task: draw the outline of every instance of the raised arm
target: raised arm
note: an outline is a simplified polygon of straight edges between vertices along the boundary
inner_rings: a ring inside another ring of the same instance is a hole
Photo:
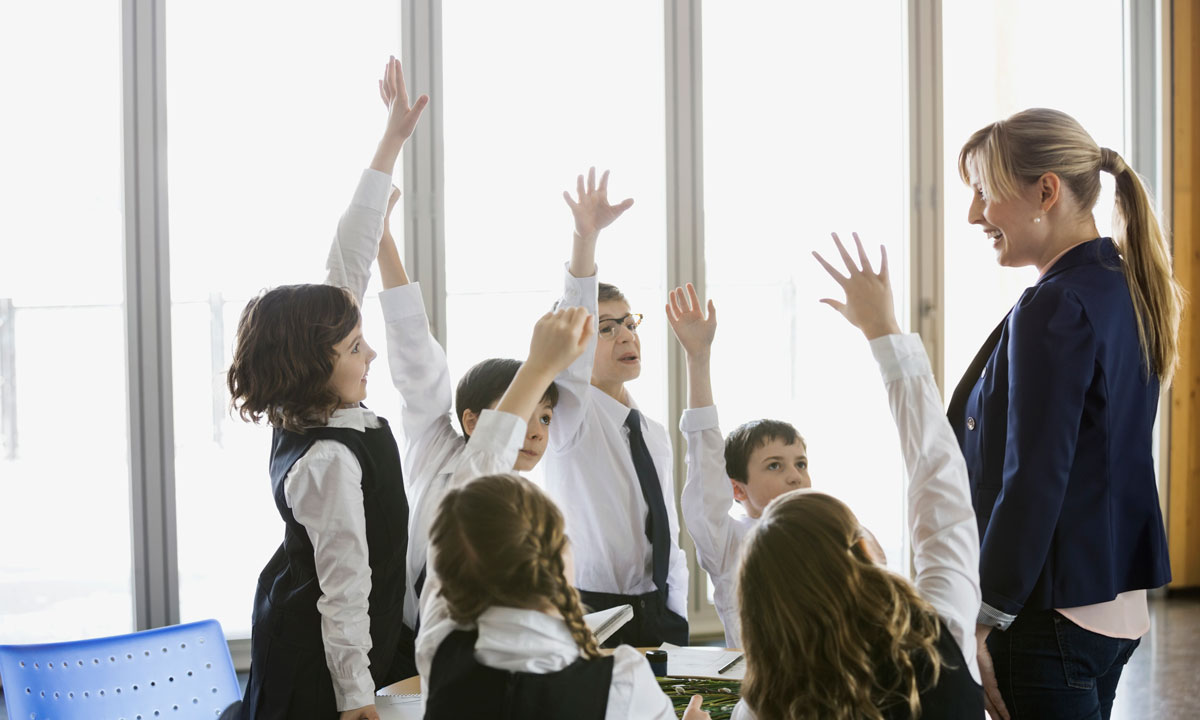
[[[384,78],[380,80],[380,94],[389,110],[387,123],[369,168],[364,171],[350,205],[339,221],[336,233],[326,264],[327,269],[326,284],[349,288],[361,306],[370,275],[370,266],[378,251],[377,246],[391,205],[388,200],[392,188],[391,179],[395,163],[404,144],[413,131],[429,98],[423,95],[410,107],[399,61],[392,57],[385,68]]]
[[[595,181],[595,166],[588,171],[586,187],[583,174],[577,177],[577,197],[573,200],[569,191],[564,191],[563,195],[574,216],[575,224],[572,253],[569,266],[570,274],[577,278],[590,277],[596,275],[595,254],[596,244],[600,231],[608,226],[627,210],[634,202],[632,198],[627,198],[614,206],[608,202],[607,191],[608,171],[603,172],[598,188]]]
[[[843,276],[817,253],[816,258],[846,291],[846,303],[823,298],[866,335],[885,382],[909,477],[909,528],[912,536],[917,589],[947,623],[971,670],[976,675],[974,623],[980,600],[978,573],[979,550],[977,526],[971,504],[966,466],[948,421],[920,338],[916,334],[900,335],[894,312],[885,249],[882,253],[880,272],[875,273],[856,234],[855,239],[861,268],[853,261],[835,234],[835,242],[850,276]]]
[[[711,349],[717,326],[715,307],[711,299],[707,303],[708,313],[706,317],[694,286],[689,282],[685,288],[677,288],[671,292],[665,309],[671,329],[685,352],[688,370],[689,408],[699,408],[713,405],[710,365]]]
[[[595,252],[596,243],[600,230],[609,225],[634,203],[632,199],[626,199],[614,207],[607,200],[607,171],[602,175],[599,188],[595,187],[595,168],[590,168],[586,185],[583,175],[578,176],[576,199],[564,190],[564,197],[574,216],[574,232],[571,258],[564,279],[564,291],[555,308],[583,307],[591,316],[593,327],[598,316],[598,283],[596,275]],[[560,398],[555,410],[554,431],[551,435],[551,448],[562,449],[570,446],[578,436],[587,405],[595,352],[596,338],[594,326],[588,346],[574,362],[557,377],[556,382],[560,392]]]
[[[403,264],[401,257],[390,228],[390,219],[394,208],[401,194],[399,189],[393,186],[384,216],[382,233],[377,258],[382,282],[384,289],[408,285],[410,281]]]

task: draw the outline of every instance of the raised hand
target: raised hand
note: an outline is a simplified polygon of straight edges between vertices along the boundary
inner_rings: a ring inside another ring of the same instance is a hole
[[[535,323],[527,364],[532,368],[548,374],[551,379],[566,368],[584,352],[594,331],[592,317],[583,307],[575,306],[547,313]]]
[[[707,302],[707,317],[692,283],[687,283],[686,288],[677,288],[669,294],[668,302],[665,308],[668,321],[675,335],[689,358],[709,354],[717,326],[715,307],[711,299]]]
[[[586,187],[583,174],[577,177],[577,197],[573,200],[569,191],[564,191],[563,195],[574,216],[576,235],[586,240],[594,240],[599,231],[611,224],[633,204],[633,198],[628,198],[615,205],[610,204],[607,197],[607,183],[609,175],[608,171],[603,172],[598,188],[595,181],[595,168],[591,167],[588,173]]]
[[[389,112],[388,120],[385,132],[385,139],[398,140],[401,144],[410,137],[429,99],[427,95],[421,95],[415,104],[410,105],[400,61],[392,55],[385,68],[384,76],[379,82],[380,96]]]
[[[886,248],[881,246],[880,271],[875,273],[857,234],[853,234],[861,267],[854,261],[841,242],[837,234],[832,233],[833,239],[849,274],[845,277],[818,253],[812,252],[815,258],[845,291],[847,300],[843,303],[830,298],[823,298],[819,301],[831,306],[862,331],[868,340],[888,334],[899,334],[900,330],[896,319],[889,277]]]

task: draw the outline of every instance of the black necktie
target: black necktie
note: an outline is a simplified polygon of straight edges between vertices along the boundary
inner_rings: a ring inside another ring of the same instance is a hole
[[[640,419],[640,412],[636,409],[631,409],[625,423],[629,431],[629,439],[632,458],[644,499],[649,509],[645,525],[645,532],[652,545],[652,573],[654,584],[659,591],[666,592],[669,561],[670,537],[669,522],[658,475],[643,436]]]

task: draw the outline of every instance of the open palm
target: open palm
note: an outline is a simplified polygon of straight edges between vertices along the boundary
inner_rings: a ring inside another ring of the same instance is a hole
[[[403,142],[410,137],[429,99],[427,95],[420,95],[415,105],[410,105],[400,61],[392,56],[385,68],[384,78],[379,81],[380,96],[389,111],[386,134]]]
[[[688,283],[685,289],[677,288],[670,293],[666,309],[668,321],[676,337],[688,355],[693,356],[706,352],[711,348],[715,335],[717,323],[714,303],[709,299],[707,306],[708,313],[706,318],[704,308],[693,285]]]
[[[607,170],[602,174],[598,188],[595,181],[595,168],[591,167],[588,173],[586,186],[583,174],[577,177],[577,197],[573,200],[569,191],[564,191],[564,197],[574,216],[577,234],[584,238],[592,238],[601,230],[608,226],[624,213],[634,202],[632,198],[628,198],[615,205],[610,204],[607,197],[607,184],[609,173]]]

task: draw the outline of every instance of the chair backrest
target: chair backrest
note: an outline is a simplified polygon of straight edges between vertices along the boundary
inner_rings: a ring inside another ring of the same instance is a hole
[[[11,720],[186,720],[218,717],[227,706],[240,699],[240,689],[221,627],[215,619],[117,636],[51,644],[0,645],[0,672],[8,715]]]

